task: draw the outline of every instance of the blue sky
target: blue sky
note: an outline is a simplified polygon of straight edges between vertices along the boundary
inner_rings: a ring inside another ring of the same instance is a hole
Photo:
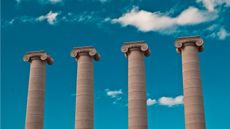
[[[29,63],[23,62],[22,57],[27,51],[38,50],[45,50],[53,57],[55,61],[54,65],[47,66],[47,71],[45,105],[45,129],[74,129],[76,67],[76,63],[74,59],[70,57],[70,51],[75,47],[90,45],[95,46],[102,57],[100,61],[94,63],[95,71],[95,129],[127,129],[127,60],[119,50],[123,42],[145,40],[153,53],[145,59],[146,67],[148,122],[149,129],[184,129],[183,100],[181,65],[181,56],[176,53],[174,45],[175,39],[182,36],[199,35],[204,39],[205,45],[205,51],[200,53],[202,86],[203,90],[206,122],[207,129],[225,129],[230,128],[228,123],[230,114],[229,108],[230,106],[229,96],[230,84],[230,62],[229,58],[230,54],[230,0],[133,0],[129,1],[123,0],[2,0],[1,7],[1,110],[1,129],[19,129],[24,128],[29,71]]]

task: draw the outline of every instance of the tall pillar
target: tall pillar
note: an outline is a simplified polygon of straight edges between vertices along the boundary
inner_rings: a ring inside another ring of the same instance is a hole
[[[145,71],[144,56],[146,56],[150,55],[150,51],[147,44],[145,42],[139,41],[141,42],[132,42],[126,43],[122,46],[121,50],[125,55],[128,59],[128,128],[131,129],[146,129],[148,128],[147,123],[147,119],[146,98],[146,86]]]
[[[205,129],[204,107],[203,102],[202,90],[201,86],[200,71],[200,63],[198,56],[198,52],[201,52],[203,49],[203,41],[200,36],[194,36],[192,37],[186,37],[178,38],[176,41],[176,46],[177,52],[181,53],[182,55],[183,86],[184,96],[184,101],[185,119],[185,123],[186,129]]]
[[[26,122],[25,129],[43,129],[44,121],[44,100],[45,88],[46,68],[46,63],[50,64],[49,65],[53,64],[53,59],[44,51],[35,51],[26,53],[23,59],[26,61],[30,62],[30,72],[29,81],[28,94],[27,103],[26,118]]]
[[[93,129],[94,125],[94,89],[93,64],[93,59],[97,61],[100,59],[100,55],[99,55],[94,47],[86,46],[87,47],[74,48],[71,53],[71,56],[75,58],[77,62],[77,79],[76,98],[76,104],[75,123],[75,129]]]

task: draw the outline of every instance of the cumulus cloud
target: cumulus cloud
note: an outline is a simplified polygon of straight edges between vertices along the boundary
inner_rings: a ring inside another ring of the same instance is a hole
[[[162,97],[158,100],[160,105],[163,105],[171,107],[176,105],[180,105],[184,103],[183,100],[183,96],[178,96],[174,98],[172,97]]]
[[[120,17],[118,18],[112,19],[112,23],[119,23],[124,26],[128,26],[128,25],[136,27],[139,30],[144,32],[153,31],[162,31],[167,29],[171,29],[179,26],[194,25],[206,22],[211,21],[217,18],[217,14],[216,13],[212,13],[204,10],[200,10],[197,8],[190,6],[190,7],[181,12],[178,16],[174,17],[164,14],[157,12],[149,12],[144,10],[140,10],[136,7],[135,7],[130,11],[124,14]]]
[[[214,20],[214,19],[218,17],[217,16],[214,12],[213,14],[205,11],[200,10],[197,8],[193,7],[189,7],[189,8],[183,11],[180,15],[175,18],[176,20],[176,24],[179,25],[193,25],[202,23]]]
[[[156,99],[154,99],[148,98],[146,102],[147,106],[151,106],[156,104],[157,103]]]
[[[228,7],[230,7],[230,0],[196,0],[197,3],[202,3],[205,8],[209,11],[212,12],[212,11],[216,11],[216,8],[223,5],[223,6]]]
[[[54,25],[57,21],[57,16],[60,15],[60,12],[53,12],[51,11],[45,15],[42,15],[37,18],[36,19],[36,20],[41,21],[47,21],[50,25]]]

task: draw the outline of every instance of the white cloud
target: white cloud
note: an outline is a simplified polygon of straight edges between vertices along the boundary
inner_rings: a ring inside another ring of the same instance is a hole
[[[209,36],[209,37],[214,38],[216,38],[220,40],[224,40],[229,37],[230,37],[230,32],[229,32],[222,26],[217,25],[213,25],[209,27],[208,30],[212,32]]]
[[[101,28],[102,24],[106,23],[109,21],[105,21],[105,19],[95,15],[95,12],[84,12],[80,14],[68,13],[64,14],[59,11],[53,12],[55,11],[50,11],[46,14],[44,14],[39,16],[33,17],[25,16],[15,17],[11,19],[7,20],[2,20],[3,25],[4,27],[8,26],[12,26],[13,24],[24,23],[28,23],[33,24],[42,22],[46,22],[51,25],[53,25],[57,23],[68,23],[73,24],[77,23],[86,24],[94,24]]]
[[[137,27],[140,30],[145,32],[153,30],[158,30],[168,28],[174,25],[174,20],[171,18],[167,16],[163,16],[162,14],[156,13],[148,12],[144,10],[139,10],[139,9],[135,7],[129,12],[118,18],[112,20],[113,23],[119,23],[123,25],[123,26],[127,26],[129,25]]]
[[[136,27],[139,30],[144,32],[153,31],[160,31],[168,29],[171,29],[179,26],[194,25],[210,21],[215,20],[213,19],[217,18],[217,14],[216,13],[212,13],[204,10],[200,10],[197,8],[191,6],[180,13],[178,16],[174,17],[168,16],[166,12],[166,14],[164,14],[157,12],[149,12],[144,10],[140,10],[136,7],[135,7],[130,11],[118,18],[112,19],[112,23],[119,23],[124,26],[128,26],[128,25]]]
[[[198,24],[209,21],[213,20],[217,17],[214,12],[213,14],[205,11],[202,11],[197,8],[193,7],[189,7],[189,8],[185,10],[177,17],[176,18],[176,24],[181,25],[189,25]]]
[[[113,102],[111,103],[116,104],[122,100],[122,97],[121,96],[123,93],[121,89],[117,90],[115,90],[105,89],[106,95],[110,97],[111,98]]]
[[[217,37],[218,36],[220,40],[223,40],[230,36],[230,32],[227,32],[225,28],[222,27],[217,33]]]
[[[53,12],[51,11],[45,15],[40,16],[36,19],[39,21],[47,21],[50,25],[54,25],[57,21],[57,16],[60,15],[60,12]]]
[[[51,11],[47,13],[47,14],[36,17],[30,17],[26,16],[16,17],[12,19],[7,21],[6,19],[5,24],[5,26],[7,26],[19,23],[32,23],[32,24],[41,22],[46,21],[48,24],[53,25],[57,23],[58,21],[57,17],[60,15],[60,12],[53,12]]]
[[[179,105],[183,104],[183,96],[178,96],[174,98],[172,97],[162,97],[158,100],[160,105],[163,105],[171,107],[172,106]]]
[[[76,23],[79,22],[77,23],[83,22],[81,23],[95,22],[95,20],[98,20],[98,17],[94,16],[94,12],[89,12],[91,13],[87,12],[84,12],[79,15],[75,14],[69,12],[69,13],[66,14],[68,15],[63,16],[61,20],[64,22]]]
[[[120,90],[113,90],[107,89],[105,90],[107,95],[108,96],[109,96],[113,98],[115,98],[124,93],[122,92],[121,88]]]
[[[216,11],[216,9],[218,6],[222,6],[223,5],[227,7],[229,7],[230,5],[230,0],[196,0],[197,3],[202,3],[205,8],[209,11],[212,12],[212,11]]]
[[[147,106],[151,106],[157,103],[156,99],[154,99],[148,98],[146,102]]]
[[[26,16],[22,16],[20,17],[15,17],[9,20],[3,20],[2,23],[3,28],[4,27],[11,26],[18,23],[36,23],[36,20],[33,18]]]
[[[174,98],[172,97],[161,97],[157,100],[158,99],[154,99],[150,97],[146,100],[146,105],[148,106],[152,106],[158,104],[162,106],[166,106],[171,107],[176,105],[180,105],[183,104],[183,96],[181,95]],[[115,90],[105,89],[106,95],[110,98],[111,98],[113,104],[118,104],[118,102],[122,102],[123,101],[124,103],[124,100],[122,100],[123,91],[121,89],[117,90]],[[125,105],[128,106],[128,104]]]

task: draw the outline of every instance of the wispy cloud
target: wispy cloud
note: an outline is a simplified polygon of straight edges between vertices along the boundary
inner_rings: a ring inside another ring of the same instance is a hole
[[[162,105],[171,107],[176,105],[180,105],[184,103],[183,99],[184,101],[183,97],[184,98],[183,96],[178,96],[174,98],[172,97],[163,97],[159,98],[158,103],[159,101],[159,105]]]
[[[111,1],[112,0],[98,0],[99,2],[104,3]]]
[[[68,13],[61,18],[60,20],[64,22],[74,23],[81,22],[87,23],[92,22],[96,22],[96,21],[98,17],[95,16],[94,12],[84,12],[80,14],[75,14],[70,12]]]
[[[147,106],[152,106],[157,104],[162,106],[166,106],[170,107],[178,105],[182,105],[183,103],[183,96],[181,95],[174,98],[172,97],[160,97],[159,99],[155,99],[150,97],[147,98],[146,103]],[[106,96],[107,96],[111,99],[113,104],[115,104],[120,103],[120,104],[124,102],[123,98],[122,98],[124,93],[123,93],[122,89],[116,90],[105,89]],[[127,102],[126,98],[125,100],[126,106],[128,105]]]
[[[6,20],[3,22],[3,26],[8,26],[19,23],[29,23],[33,24],[42,22],[46,22],[50,25],[54,25],[58,22],[58,18],[56,17],[60,16],[61,12],[57,12],[49,11],[48,13],[37,17],[33,17],[25,16],[15,17],[10,20]]]
[[[62,3],[64,1],[62,0],[49,0],[49,2],[53,4]]]
[[[17,4],[21,4],[23,2],[36,2],[40,4],[56,4],[63,3],[63,0],[16,0]]]
[[[230,0],[196,0],[197,3],[202,3],[202,4],[207,10],[211,12],[216,11],[217,11],[217,8],[221,6],[223,6],[230,7]]]
[[[226,32],[228,31],[226,29],[222,27],[223,28],[219,28],[221,29],[217,32],[217,36],[218,36],[220,40],[223,40],[230,36],[230,32]]]
[[[105,89],[106,95],[111,98],[113,102],[111,103],[116,104],[118,104],[116,103],[122,100],[122,96],[121,96],[123,93],[121,89],[117,90],[115,90]]]
[[[29,23],[33,24],[33,23],[37,22],[35,18],[30,17],[26,16],[22,16],[20,17],[15,17],[9,20],[4,20],[0,21],[2,22],[2,27],[12,26],[13,25],[19,23]]]
[[[230,32],[226,30],[224,26],[222,26],[214,24],[214,25],[211,26],[207,29],[212,32],[209,36],[209,37],[214,38],[216,38],[220,40],[225,40],[225,39],[230,37]]]
[[[180,26],[194,25],[203,23],[211,21],[217,18],[218,17],[216,13],[214,12],[210,12],[203,10],[190,6],[190,7],[182,11],[178,16],[174,17],[167,15],[167,13],[153,12],[151,12],[143,10],[139,10],[139,8],[135,7],[130,11],[124,14],[120,17],[118,18],[112,19],[112,23],[119,23],[123,26],[133,26],[137,28],[139,30],[144,32],[155,31],[163,31],[168,29],[172,29],[177,27]]]
[[[105,89],[107,96],[114,98],[118,97],[119,95],[123,94],[122,90],[121,89],[117,90],[115,90]]]
[[[36,2],[43,5],[50,4],[62,4],[68,0],[14,0],[18,3],[16,4],[20,4],[24,2]],[[91,2],[93,2],[102,3],[102,4],[110,2],[112,0],[91,0]],[[75,2],[80,1],[84,1],[82,0],[75,0]]]
[[[48,13],[40,15],[41,16],[33,17],[25,16],[15,17],[9,20],[2,20],[3,24],[3,26],[8,26],[13,25],[19,23],[30,23],[34,24],[37,23],[46,22],[50,25],[55,25],[61,23],[68,23],[73,24],[77,23],[88,24],[94,24],[98,26],[99,27],[101,27],[101,25],[109,21],[106,21],[106,18],[102,18],[98,16],[96,16],[94,12],[84,12],[79,14],[75,14],[70,12],[66,13],[62,13],[61,11],[49,11]]]

